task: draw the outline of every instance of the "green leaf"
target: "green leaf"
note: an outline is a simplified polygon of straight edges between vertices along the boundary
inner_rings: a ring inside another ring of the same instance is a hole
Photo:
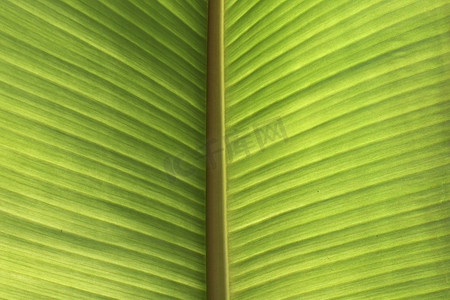
[[[213,299],[445,299],[450,297],[450,203],[449,199],[450,59],[450,0],[295,0],[283,1],[259,0],[5,0],[0,2],[0,298],[13,299],[203,299],[208,296]]]
[[[442,299],[449,296],[450,243],[449,236],[449,116],[450,72],[449,1],[225,1],[225,77],[226,129],[229,142],[227,156],[228,245],[231,299],[335,299],[387,299],[416,296],[420,299]]]
[[[0,290],[1,297],[27,299],[54,297],[71,299],[96,298],[144,299],[167,298],[199,299],[205,296],[205,237],[204,230],[205,184],[203,148],[205,141],[205,127],[206,1],[175,2],[163,1],[29,1],[1,1],[0,8]]]

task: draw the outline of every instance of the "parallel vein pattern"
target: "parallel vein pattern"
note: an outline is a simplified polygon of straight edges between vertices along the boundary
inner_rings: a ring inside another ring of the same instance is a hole
[[[446,0],[405,0],[331,1],[323,0],[263,1],[226,1],[225,24],[225,56],[228,199],[228,225],[231,297],[235,299],[390,299],[404,297],[423,299],[442,299],[450,297],[450,204],[449,200],[450,126],[450,2]]]
[[[200,299],[205,297],[205,236],[204,220],[205,170],[204,151],[205,137],[206,1],[84,0],[4,0],[0,5],[0,298],[17,299],[57,298],[70,299],[112,298],[125,299]]]

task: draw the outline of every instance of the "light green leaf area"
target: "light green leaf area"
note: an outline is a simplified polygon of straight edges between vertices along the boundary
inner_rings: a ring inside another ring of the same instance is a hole
[[[450,126],[450,1],[446,0],[288,1],[225,1],[225,81],[227,141],[228,243],[231,295],[233,299],[392,299],[402,297],[421,299],[446,299],[450,297],[450,204],[449,200]]]
[[[19,299],[61,298],[68,299],[114,298],[122,299],[199,299],[205,296],[205,163],[204,159],[207,1],[85,0],[3,0],[0,4],[0,298]]]

